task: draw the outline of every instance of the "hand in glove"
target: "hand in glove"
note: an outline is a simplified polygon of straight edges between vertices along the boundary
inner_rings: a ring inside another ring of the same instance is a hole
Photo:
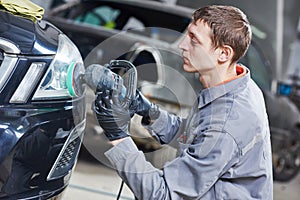
[[[111,100],[110,98],[109,91],[102,91],[104,92],[99,92],[95,95],[97,95],[94,106],[94,110],[96,114],[99,125],[103,128],[104,132],[104,133],[110,141],[111,141],[127,137],[129,136],[128,126],[131,118],[130,117],[129,110],[122,107],[119,99],[119,95],[113,93],[112,98]]]
[[[132,104],[129,109],[130,109],[130,113],[134,112],[139,115],[143,117],[142,119],[142,123],[146,125],[149,125],[151,122],[151,120],[154,120],[158,118],[160,114],[160,112],[159,108],[156,104],[152,103],[138,90],[136,90],[136,94],[135,98],[132,102]]]

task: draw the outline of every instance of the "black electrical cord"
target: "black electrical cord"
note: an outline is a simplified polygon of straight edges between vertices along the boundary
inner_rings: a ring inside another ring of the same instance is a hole
[[[124,181],[122,180],[120,188],[118,193],[117,200],[119,200],[120,199],[123,188],[124,184]]]

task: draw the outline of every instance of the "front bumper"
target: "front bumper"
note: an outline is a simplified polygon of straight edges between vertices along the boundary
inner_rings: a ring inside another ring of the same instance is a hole
[[[55,102],[49,103],[34,104],[29,107],[4,107],[0,108],[0,187],[0,199],[47,199],[60,194],[68,184],[71,173],[74,168],[82,141],[84,133],[85,123],[85,108],[84,97],[65,103]]]

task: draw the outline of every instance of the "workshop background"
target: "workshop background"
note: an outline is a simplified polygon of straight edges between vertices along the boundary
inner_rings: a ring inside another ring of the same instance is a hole
[[[263,1],[257,0],[229,0],[225,1],[217,0],[201,0],[197,1],[193,0],[162,0],[162,2],[170,4],[176,4],[192,8],[197,8],[207,4],[221,4],[234,5],[240,7],[249,17],[251,21],[255,21],[258,28],[261,33],[262,37],[268,37],[273,50],[266,50],[265,53],[268,54],[270,64],[275,67],[275,76],[278,82],[285,80],[287,75],[288,69],[290,62],[291,49],[292,45],[297,39],[298,35],[297,28],[299,29],[299,15],[300,1],[296,0],[267,0]],[[121,180],[118,176],[115,171],[102,164],[85,151],[81,151],[76,168],[71,178],[71,182],[64,195],[64,199],[112,199],[116,199],[121,185]],[[288,182],[274,182],[274,200],[286,199],[293,200],[299,199],[300,176],[299,175]],[[124,186],[121,199],[135,199],[128,188]],[[43,7],[47,10],[53,1],[36,0],[32,0]]]

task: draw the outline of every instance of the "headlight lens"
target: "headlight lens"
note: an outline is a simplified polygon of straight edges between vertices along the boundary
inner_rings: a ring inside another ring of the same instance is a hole
[[[41,63],[35,62],[33,63],[32,63],[28,70],[26,74],[23,78],[19,86],[15,92],[10,100],[10,103],[25,103],[34,90],[34,89],[38,83],[42,75],[45,68],[45,63],[39,62]]]
[[[33,97],[33,100],[41,100],[56,99],[76,97],[81,96],[83,92],[83,79],[85,71],[81,55],[77,48],[69,38],[63,34],[59,34],[59,41],[57,53],[54,58],[49,67],[48,70],[42,80],[42,81]]]

